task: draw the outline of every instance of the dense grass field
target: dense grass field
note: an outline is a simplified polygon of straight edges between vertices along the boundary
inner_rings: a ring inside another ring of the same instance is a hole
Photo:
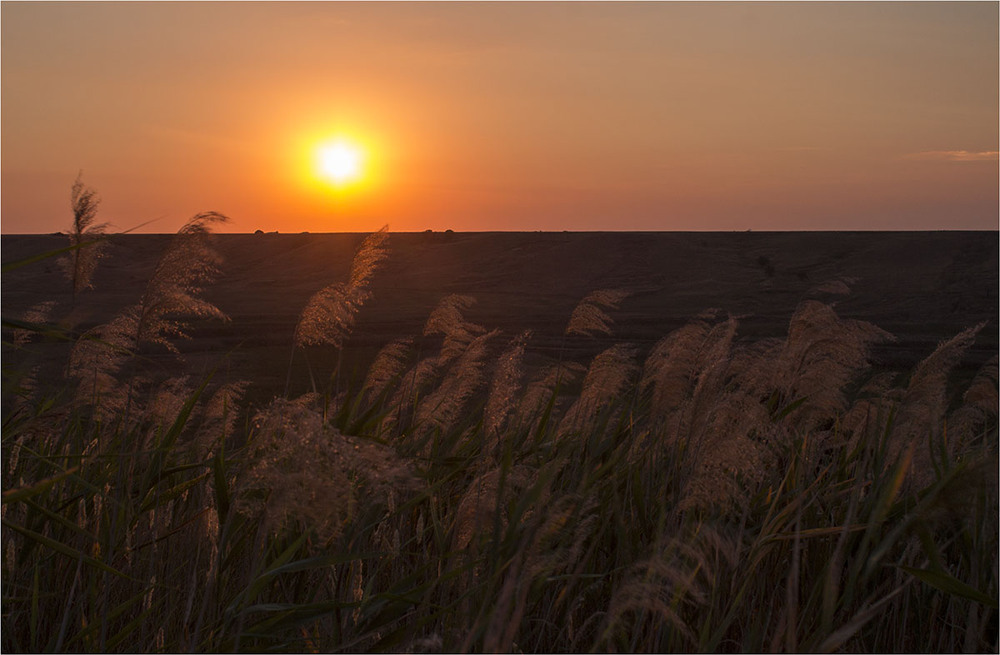
[[[502,330],[472,319],[476,298],[444,290],[412,334],[382,335],[365,358],[354,353],[365,310],[380,294],[379,275],[393,262],[392,239],[385,230],[364,238],[321,287],[309,290],[281,357],[267,356],[268,382],[242,378],[225,350],[208,366],[184,365],[179,348],[185,333],[199,338],[229,318],[223,302],[210,291],[226,271],[210,231],[224,216],[197,215],[129,282],[140,290],[96,325],[79,320],[112,258],[100,233],[78,228],[60,251],[4,260],[4,276],[49,265],[65,271],[65,293],[4,315],[2,647],[4,651],[199,652],[463,652],[998,651],[998,504],[996,315],[985,316],[949,334],[911,363],[872,357],[898,341],[886,327],[847,314],[854,278],[796,274],[800,292],[775,335],[728,311],[700,311],[647,343],[621,339],[624,306],[641,291],[599,283],[572,301],[555,334],[538,337],[538,325]],[[765,282],[776,276],[772,260],[754,261]],[[532,346],[544,338],[544,358]]]

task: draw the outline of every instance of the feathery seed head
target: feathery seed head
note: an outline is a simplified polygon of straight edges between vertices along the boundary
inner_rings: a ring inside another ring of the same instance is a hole
[[[949,375],[964,353],[975,341],[977,335],[985,326],[987,322],[982,322],[939,344],[932,354],[916,365],[902,399],[890,436],[890,457],[895,457],[913,443],[918,444],[911,469],[913,480],[918,483],[928,481],[932,474],[928,446],[928,432],[939,435],[944,426],[945,411],[947,407],[947,386]]]
[[[76,342],[70,353],[67,375],[77,381],[76,404],[80,406],[91,406],[103,416],[110,417],[124,409],[126,398],[125,385],[119,384],[117,376],[121,368],[132,356],[137,346],[136,336],[139,322],[139,311],[137,305],[127,308],[110,322],[87,331]]]
[[[443,364],[439,357],[426,357],[417,362],[402,376],[400,384],[393,396],[390,406],[402,409],[411,407],[424,392],[432,381],[436,378]]]
[[[985,416],[996,416],[1000,402],[998,398],[998,356],[995,355],[982,366],[963,396],[964,406],[978,410]]]
[[[367,287],[376,272],[388,255],[388,249],[386,245],[389,237],[387,224],[378,231],[373,233],[366,237],[356,254],[352,263],[349,285],[362,289]]]
[[[536,427],[543,410],[549,402],[553,401],[553,397],[560,389],[575,383],[586,370],[581,364],[574,362],[564,362],[543,368],[527,385],[522,395],[515,414],[516,422],[523,425],[531,424]]]
[[[465,320],[462,314],[470,308],[476,301],[474,297],[456,294],[452,294],[443,298],[432,312],[425,325],[423,333],[426,336],[439,334],[445,336],[441,351],[441,357],[447,361],[457,358],[476,337],[484,332],[486,328]]]
[[[340,348],[349,336],[353,327],[356,313],[362,303],[355,287],[341,283],[336,283],[321,290],[312,296],[303,310],[295,331],[295,342],[296,346],[323,345],[331,345]]]
[[[426,425],[439,427],[446,432],[457,423],[468,400],[478,392],[483,380],[482,370],[490,341],[499,334],[499,330],[493,330],[474,339],[452,365],[444,379],[436,390],[423,399],[417,410],[417,419]]]
[[[350,280],[346,283],[334,283],[320,290],[309,299],[299,318],[294,335],[294,342],[297,347],[316,345],[331,345],[340,349],[353,330],[358,310],[370,296],[368,287],[373,276],[387,255],[385,244],[388,238],[387,225],[380,230],[368,236],[359,248],[353,260]]]
[[[712,343],[710,336],[714,330],[708,322],[714,315],[703,314],[702,320],[696,320],[675,330],[658,342],[653,348],[645,361],[640,384],[642,388],[652,388],[652,411],[655,416],[665,416],[678,408],[692,393],[700,373],[714,363],[709,359]]]
[[[592,362],[585,377],[580,395],[574,404],[567,410],[558,428],[561,435],[573,430],[584,429],[588,422],[592,420],[599,411],[616,399],[637,371],[638,367],[634,360],[636,351],[634,346],[627,344],[616,344],[596,356]]]
[[[41,324],[47,323],[50,319],[52,311],[55,306],[55,301],[44,301],[33,306],[26,311],[22,317],[23,322],[37,326]],[[13,330],[12,339],[14,344],[20,346],[26,345],[37,333],[37,331],[17,328]]]
[[[608,309],[617,309],[620,303],[631,294],[627,291],[616,289],[600,289],[592,292],[579,303],[572,313],[564,334],[580,334],[593,337],[595,333],[611,334],[612,318],[603,310]]]
[[[174,352],[176,348],[166,339],[170,336],[184,338],[189,327],[186,318],[211,318],[229,320],[222,311],[199,296],[203,284],[214,279],[222,260],[219,254],[208,241],[212,224],[226,222],[229,218],[215,212],[205,212],[192,217],[176,234],[159,262],[155,271],[146,288],[139,306],[140,313],[137,332],[137,343],[157,343]]]
[[[455,516],[452,551],[462,550],[470,546],[477,534],[493,525],[495,513],[498,507],[506,507],[499,497],[501,477],[504,482],[504,499],[512,497],[527,488],[533,478],[533,470],[523,465],[515,465],[504,473],[502,467],[493,468],[477,476],[471,483],[460,501]],[[506,525],[507,519],[506,512],[502,512],[501,522]]]
[[[272,532],[290,524],[314,530],[324,539],[336,537],[353,515],[363,492],[369,498],[387,499],[390,494],[415,489],[417,481],[409,465],[390,448],[366,439],[348,436],[324,426],[321,413],[316,407],[318,395],[309,394],[293,401],[278,399],[255,417],[255,428],[249,447],[249,462],[238,483],[237,508],[246,514],[260,518]]]
[[[71,192],[71,205],[73,213],[73,222],[69,234],[70,245],[77,248],[60,258],[58,262],[72,286],[73,295],[91,287],[91,281],[99,259],[102,255],[105,244],[101,239],[108,224],[95,224],[100,199],[95,190],[84,185],[81,172],[73,186]]]
[[[523,361],[526,343],[530,336],[530,331],[525,331],[513,340],[509,348],[501,356],[494,374],[488,399],[484,411],[484,428],[491,439],[498,438],[501,430],[513,409],[515,395],[520,388],[523,371]]]
[[[411,352],[413,340],[412,338],[405,338],[390,342],[379,351],[369,369],[362,391],[371,397],[375,397],[382,393],[391,383],[402,375]]]
[[[192,389],[189,384],[189,377],[184,376],[168,379],[159,385],[153,392],[152,399],[146,410],[147,418],[157,424],[171,424],[178,416],[185,403],[191,395]]]
[[[777,388],[788,402],[801,398],[807,399],[795,414],[795,418],[804,429],[816,421],[846,411],[847,405],[842,389],[867,367],[871,344],[894,340],[893,336],[868,322],[840,318],[829,305],[808,299],[800,304],[790,322],[788,335],[783,348],[776,361]]]
[[[842,278],[833,279],[823,283],[814,288],[809,295],[818,295],[822,294],[837,295],[849,295],[851,291],[849,280],[854,280],[854,278]]]
[[[239,404],[246,390],[251,384],[247,381],[236,381],[221,385],[214,392],[202,409],[201,424],[191,445],[196,457],[204,458],[213,452],[214,447],[220,442],[224,442],[231,435],[236,422],[239,416]]]

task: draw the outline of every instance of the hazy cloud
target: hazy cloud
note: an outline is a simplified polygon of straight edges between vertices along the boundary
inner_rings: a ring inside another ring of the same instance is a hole
[[[952,151],[928,151],[910,154],[905,156],[906,159],[929,161],[956,161],[960,162],[979,161],[998,161],[998,151],[984,151],[974,152],[963,150],[954,150]]]

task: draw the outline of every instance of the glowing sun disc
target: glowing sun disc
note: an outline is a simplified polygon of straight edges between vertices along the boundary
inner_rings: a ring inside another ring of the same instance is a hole
[[[356,180],[362,175],[362,153],[357,147],[345,142],[337,142],[320,148],[318,152],[318,165],[320,175],[336,184],[342,184]]]

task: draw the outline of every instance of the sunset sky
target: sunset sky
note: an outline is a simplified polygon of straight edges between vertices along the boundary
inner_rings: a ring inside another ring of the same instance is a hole
[[[129,3],[2,3],[2,232],[65,232],[71,219],[68,195],[78,174],[103,197],[100,217],[121,231],[172,232],[197,211],[216,210],[232,217],[227,231],[323,232],[389,230],[719,230],[998,229],[998,2],[782,3],[324,3]],[[318,149],[338,138],[361,150],[361,179],[341,187],[321,178]]]

